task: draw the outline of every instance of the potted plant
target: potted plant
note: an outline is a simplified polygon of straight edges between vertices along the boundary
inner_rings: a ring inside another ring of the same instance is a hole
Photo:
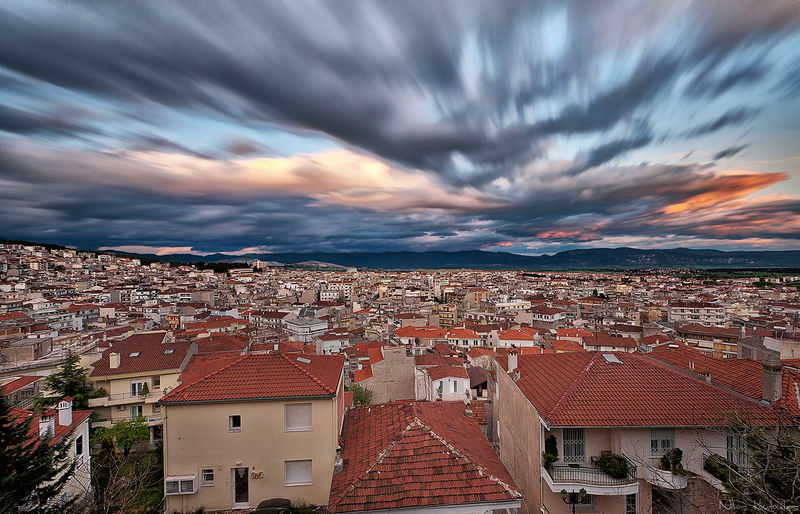
[[[559,458],[558,445],[556,437],[553,435],[551,435],[546,438],[545,443],[545,451],[542,453],[542,457],[545,469],[550,471],[553,463],[557,462]]]
[[[619,479],[626,478],[629,472],[629,468],[627,460],[621,455],[610,453],[605,453],[597,460],[597,466],[613,478]]]
[[[676,447],[671,449],[661,457],[661,469],[675,473],[679,473],[684,469],[681,463],[682,457],[682,450]]]

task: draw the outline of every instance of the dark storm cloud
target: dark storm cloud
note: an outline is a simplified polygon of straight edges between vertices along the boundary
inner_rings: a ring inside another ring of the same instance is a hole
[[[63,116],[54,114],[50,115],[44,115],[14,108],[0,103],[0,131],[4,131],[21,134],[43,134],[56,135],[61,134],[66,135],[70,134],[75,135],[94,131],[90,128],[68,120]]]
[[[693,137],[705,135],[716,132],[725,127],[730,126],[737,126],[751,119],[759,113],[760,109],[742,107],[730,110],[716,119],[712,121],[701,124],[684,132],[684,137]]]
[[[466,249],[517,238],[589,242],[607,235],[726,235],[726,218],[740,224],[741,236],[795,238],[797,207],[795,200],[729,203],[787,178],[779,173],[751,173],[736,177],[713,173],[708,164],[617,166],[630,152],[666,141],[715,135],[716,160],[735,155],[747,146],[724,140],[731,129],[753,122],[762,109],[741,93],[762,84],[790,98],[800,90],[800,67],[774,67],[769,51],[800,26],[800,12],[795,1],[743,2],[718,1],[677,6],[672,2],[302,2],[25,2],[0,4],[0,94],[36,89],[25,106],[0,105],[0,235],[87,245],[195,246],[199,250],[234,250],[260,244],[275,250],[382,250],[420,248]],[[302,165],[287,179],[278,168],[245,166],[254,157],[290,158],[308,149],[271,148],[268,136],[239,137],[234,129],[244,126],[251,135],[263,128],[333,141],[360,157],[425,175],[387,174],[385,189],[372,184],[357,159]],[[72,117],[53,107],[65,93],[109,117],[104,131],[98,114]],[[677,119],[693,119],[690,127],[677,127],[663,112],[681,111]],[[207,138],[197,120],[225,128]],[[63,139],[90,137],[96,144],[63,145]],[[340,180],[351,165],[365,180]],[[560,143],[559,160],[547,154]]]
[[[722,150],[713,155],[713,159],[716,160],[734,156],[750,146],[748,142],[748,144],[737,145]]]
[[[19,73],[55,84],[126,102],[148,100],[179,109],[209,109],[243,122],[269,121],[326,135],[397,162],[437,172],[455,183],[481,183],[506,173],[511,166],[538,156],[537,142],[550,135],[599,132],[627,121],[635,111],[649,109],[652,102],[682,76],[701,74],[719,79],[696,79],[691,88],[697,94],[717,96],[733,86],[757,80],[765,71],[756,65],[715,73],[715,62],[724,62],[733,51],[767,42],[797,25],[800,15],[793,2],[771,2],[757,8],[710,3],[692,6],[697,23],[686,30],[683,52],[657,48],[609,87],[599,84],[595,91],[571,100],[553,119],[508,119],[508,109],[522,113],[526,107],[562,94],[592,75],[598,51],[613,51],[636,38],[647,38],[647,26],[615,37],[607,24],[626,15],[633,19],[670,11],[669,5],[614,5],[504,3],[502,7],[481,3],[432,4],[420,2],[330,4],[319,2],[221,4],[144,2],[126,3],[90,2],[79,4],[45,4],[35,9],[5,7],[7,11],[0,19],[0,64]],[[537,55],[525,38],[540,29],[536,21],[562,8],[567,12],[564,55],[551,59]],[[494,72],[467,79],[462,76],[462,61],[472,59],[490,62]],[[452,162],[457,153],[469,160],[476,176]],[[481,100],[470,100],[466,83],[475,79]],[[467,37],[477,37],[477,50],[467,52],[462,44]],[[509,81],[515,69],[530,68],[527,78]],[[431,106],[438,111],[431,121]]]

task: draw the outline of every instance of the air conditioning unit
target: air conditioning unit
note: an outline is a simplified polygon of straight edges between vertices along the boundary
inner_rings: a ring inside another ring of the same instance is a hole
[[[193,494],[197,492],[198,486],[198,475],[187,475],[185,476],[174,476],[165,478],[164,487],[164,491],[165,495],[178,495]]]

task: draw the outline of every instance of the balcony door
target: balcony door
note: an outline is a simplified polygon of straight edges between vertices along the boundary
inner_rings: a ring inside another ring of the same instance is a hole
[[[234,497],[233,508],[249,507],[249,484],[248,467],[241,467],[239,468],[232,468],[233,480],[233,495]]]
[[[585,462],[585,434],[583,428],[563,428],[563,456],[565,462]]]

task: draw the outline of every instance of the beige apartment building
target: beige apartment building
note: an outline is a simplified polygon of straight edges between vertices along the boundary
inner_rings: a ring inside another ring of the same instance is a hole
[[[562,500],[562,491],[586,493],[576,510],[596,513],[716,512],[721,483],[704,469],[705,460],[714,453],[740,464],[745,459],[743,442],[727,431],[726,421],[728,413],[736,413],[757,424],[770,425],[778,423],[775,411],[759,403],[637,354],[622,353],[578,352],[561,354],[497,357],[496,424],[501,460],[525,495],[522,511],[526,513],[548,512],[554,514],[571,512],[571,506]],[[598,460],[607,453],[623,457],[628,466],[625,476],[614,478],[599,467]],[[660,458],[673,448],[680,448],[683,453],[681,466],[696,475],[690,476],[662,469]],[[542,455],[551,436],[557,449],[558,459],[546,466]]]
[[[202,506],[209,510],[256,507],[261,500],[278,497],[291,499],[294,503],[327,504],[344,412],[344,357],[339,355],[311,355],[261,354],[218,358],[206,357],[192,362],[183,377],[184,382],[161,399],[165,420],[164,454],[166,510],[192,510]]]
[[[164,331],[153,332],[136,334],[117,342],[104,351],[100,359],[93,364],[89,376],[92,386],[96,389],[103,388],[106,392],[105,396],[90,399],[89,404],[97,414],[93,426],[108,427],[123,419],[136,419],[143,415],[151,431],[151,439],[162,439],[163,411],[158,401],[164,394],[177,386],[179,376],[197,350],[197,343],[173,342],[168,333]]]

